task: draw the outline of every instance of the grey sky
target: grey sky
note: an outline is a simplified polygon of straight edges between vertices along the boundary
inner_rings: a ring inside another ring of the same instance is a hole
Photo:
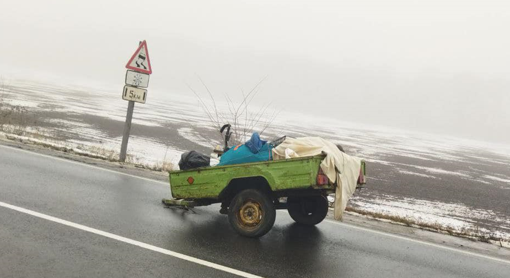
[[[259,94],[261,103],[272,101],[287,110],[305,111],[344,120],[449,134],[475,139],[509,143],[510,139],[510,83],[510,1],[470,0],[414,1],[410,0],[302,1],[90,1],[11,1],[2,4],[0,12],[1,57],[0,74],[33,77],[51,75],[67,83],[102,84],[110,88],[123,87],[124,66],[140,40],[147,40],[154,73],[148,90],[157,94],[189,94],[186,83],[199,90],[198,73],[214,93],[220,96],[226,93],[239,96],[242,89],[247,90],[267,75]]]

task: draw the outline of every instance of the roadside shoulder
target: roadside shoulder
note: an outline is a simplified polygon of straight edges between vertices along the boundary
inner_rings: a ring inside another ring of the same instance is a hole
[[[379,219],[348,212],[347,211],[342,222],[337,221],[333,219],[332,211],[331,210],[326,221],[333,223],[340,223],[356,227],[406,238],[422,242],[474,253],[505,260],[509,260],[510,256],[510,248],[508,248],[494,244],[482,242],[475,240],[450,235],[440,231],[433,231],[418,227],[412,227],[401,223],[393,222],[383,219]]]

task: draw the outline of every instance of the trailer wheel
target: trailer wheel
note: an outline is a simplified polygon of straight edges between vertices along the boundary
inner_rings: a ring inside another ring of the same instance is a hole
[[[228,217],[231,225],[239,234],[249,237],[260,237],[264,235],[273,227],[276,217],[276,213],[273,202],[266,194],[254,189],[247,189],[238,193],[232,200],[229,207]]]
[[[288,211],[292,219],[296,222],[300,224],[309,225],[316,225],[324,220],[328,212],[328,203],[327,199],[323,196],[311,196],[307,197],[289,197],[287,201]]]

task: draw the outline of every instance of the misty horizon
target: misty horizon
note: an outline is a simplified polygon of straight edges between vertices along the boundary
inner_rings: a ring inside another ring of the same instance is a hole
[[[147,40],[153,69],[148,95],[151,102],[151,92],[192,95],[187,84],[199,91],[204,91],[197,74],[221,100],[225,94],[238,99],[263,79],[256,102],[261,105],[272,101],[274,108],[328,117],[336,120],[448,135],[469,139],[509,144],[510,140],[510,80],[508,76],[510,61],[510,40],[504,33],[510,24],[510,5],[500,1],[465,1],[458,5],[455,1],[412,3],[405,1],[389,1],[383,4],[376,1],[362,1],[358,3],[314,2],[295,1],[287,3],[230,1],[189,3],[148,3],[138,8],[135,2],[109,3],[70,3],[55,0],[52,5],[33,1],[30,5],[10,2],[0,14],[0,32],[6,43],[0,44],[0,51],[5,54],[0,64],[0,75],[35,79],[50,76],[61,78],[62,82],[84,86],[97,83],[111,88],[118,84],[119,99],[124,80],[125,66],[140,40]],[[148,15],[135,23],[125,18],[135,18],[139,14]]]

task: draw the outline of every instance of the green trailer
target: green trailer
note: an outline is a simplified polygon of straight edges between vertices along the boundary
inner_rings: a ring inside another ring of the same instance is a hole
[[[259,237],[267,233],[274,224],[276,216],[276,209],[287,209],[290,215],[296,222],[307,225],[315,225],[319,223],[326,217],[328,210],[327,195],[334,192],[335,187],[320,170],[320,164],[325,155],[320,156],[222,166],[197,168],[192,170],[174,171],[169,172],[169,177],[171,192],[173,199],[163,199],[163,203],[167,206],[177,206],[189,208],[217,203],[221,204],[220,213],[227,214],[231,225],[241,235],[251,237]]]

